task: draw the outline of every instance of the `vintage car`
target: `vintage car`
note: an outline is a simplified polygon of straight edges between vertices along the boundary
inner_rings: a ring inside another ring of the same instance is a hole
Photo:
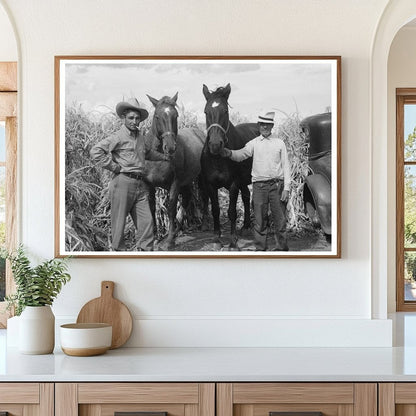
[[[300,124],[302,131],[305,135],[309,145],[309,152],[308,157],[310,173],[306,178],[304,186],[304,200],[305,210],[313,225],[321,228],[329,240],[331,236],[331,113],[324,113],[311,116],[302,120]]]

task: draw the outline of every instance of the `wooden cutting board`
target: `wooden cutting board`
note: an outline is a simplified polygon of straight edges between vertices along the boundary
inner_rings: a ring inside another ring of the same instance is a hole
[[[111,281],[103,281],[101,284],[101,296],[90,301],[83,306],[78,315],[77,319],[77,323],[107,323],[112,325],[112,340],[111,349],[117,348],[123,345],[130,337],[132,330],[132,317],[127,307],[120,301],[113,297],[113,293],[115,284]]]

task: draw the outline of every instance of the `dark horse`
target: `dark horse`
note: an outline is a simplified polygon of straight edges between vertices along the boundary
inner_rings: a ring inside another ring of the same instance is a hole
[[[155,187],[160,187],[169,190],[168,216],[169,220],[169,231],[165,242],[168,250],[173,248],[177,229],[176,220],[178,196],[182,194],[182,204],[186,210],[192,195],[192,183],[198,176],[200,172],[200,159],[205,137],[201,130],[194,128],[185,128],[178,131],[176,102],[178,95],[177,93],[172,97],[164,97],[159,100],[147,95],[155,108],[151,129],[144,139],[149,143],[155,143],[154,147],[169,157],[168,161],[146,161],[146,180],[152,187],[150,194],[151,213],[155,213]]]
[[[214,223],[214,231],[220,238],[221,234],[219,218],[220,212],[218,197],[218,189],[222,187],[229,189],[229,201],[228,214],[231,224],[231,238],[230,247],[234,249],[237,245],[236,225],[237,215],[236,205],[239,191],[241,191],[242,199],[244,206],[244,229],[249,229],[251,225],[250,214],[250,193],[248,186],[251,182],[252,157],[242,162],[234,162],[219,155],[224,147],[234,150],[240,149],[249,141],[260,134],[256,123],[246,123],[235,126],[229,121],[228,100],[231,90],[230,83],[225,87],[219,87],[215,92],[210,92],[205,84],[203,87],[203,93],[207,101],[205,108],[207,135],[201,157],[201,185],[205,191],[201,194],[205,196],[204,205],[204,217],[206,218],[208,207],[208,201],[206,197],[209,195]]]

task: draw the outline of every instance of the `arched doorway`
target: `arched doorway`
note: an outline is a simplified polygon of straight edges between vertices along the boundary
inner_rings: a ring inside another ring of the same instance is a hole
[[[372,234],[371,238],[372,270],[372,317],[378,319],[386,319],[388,310],[386,300],[393,289],[392,283],[395,267],[395,227],[391,225],[395,217],[395,170],[389,152],[389,141],[395,139],[389,137],[388,128],[389,113],[388,96],[388,60],[390,48],[394,38],[401,28],[416,17],[416,3],[412,0],[398,0],[388,4],[380,20],[374,39],[371,60],[371,118],[372,156],[371,160],[372,182]]]

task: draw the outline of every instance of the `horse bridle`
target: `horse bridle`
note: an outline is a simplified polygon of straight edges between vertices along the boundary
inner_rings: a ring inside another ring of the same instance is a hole
[[[170,135],[171,136],[175,137],[176,135],[175,133],[171,131],[166,131],[168,132],[164,132],[159,135],[161,136],[157,135],[158,140],[159,138],[160,145],[163,149],[163,140],[165,137]]]
[[[168,132],[163,132],[160,136],[161,140],[162,139],[167,136],[169,135],[176,136],[176,134],[175,133],[171,131],[166,131]]]
[[[227,134],[230,126],[230,121],[228,121],[228,124],[226,129],[223,128],[220,124],[214,123],[209,126],[208,127],[206,133],[207,131],[207,136],[211,128],[216,127],[217,127],[223,132],[225,136],[225,140],[224,143],[227,144],[228,142],[228,138]]]
[[[157,136],[161,142],[166,136],[168,136],[169,135],[174,136],[178,135],[172,131],[167,131],[165,132],[164,132],[159,135],[159,134],[158,132]],[[175,107],[174,105],[173,107]]]

